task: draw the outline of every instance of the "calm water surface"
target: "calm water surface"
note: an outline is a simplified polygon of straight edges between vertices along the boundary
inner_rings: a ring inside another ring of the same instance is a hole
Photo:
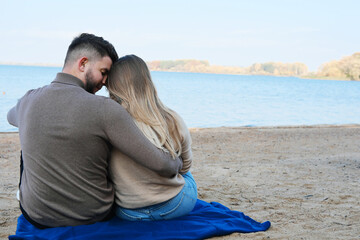
[[[360,124],[360,82],[348,81],[333,81],[302,79],[291,77],[253,76],[191,73],[152,72],[153,79],[163,103],[176,111],[182,116],[189,127],[249,126],[311,125],[318,124]],[[36,88],[50,83],[61,69],[56,67],[45,67],[11,66],[0,65],[0,132],[6,132],[17,131],[17,129],[7,123],[6,116],[9,109],[30,89]],[[98,94],[107,96],[107,92],[104,87]]]

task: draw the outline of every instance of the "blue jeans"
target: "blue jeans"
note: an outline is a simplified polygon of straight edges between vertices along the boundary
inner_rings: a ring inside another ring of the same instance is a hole
[[[183,175],[185,182],[185,184],[181,191],[173,198],[165,202],[146,207],[134,209],[129,209],[123,208],[119,206],[116,207],[116,215],[120,218],[125,220],[134,221],[143,221],[166,220],[171,219],[186,215],[192,211],[196,203],[197,199],[197,188],[196,183],[191,173],[189,172]]]

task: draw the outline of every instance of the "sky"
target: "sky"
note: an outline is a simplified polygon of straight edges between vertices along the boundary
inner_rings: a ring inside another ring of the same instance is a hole
[[[114,45],[119,55],[135,54],[147,61],[189,59],[208,60],[211,65],[248,67],[254,63],[275,62],[291,63],[298,62],[306,63],[310,71],[316,71],[321,64],[360,52],[360,13],[360,0],[222,0],[184,0],[180,1],[162,0],[89,0],[85,1],[63,0],[59,1],[41,0],[0,0],[0,63],[47,64],[62,65],[68,46],[74,37],[83,32],[91,33],[103,37]]]

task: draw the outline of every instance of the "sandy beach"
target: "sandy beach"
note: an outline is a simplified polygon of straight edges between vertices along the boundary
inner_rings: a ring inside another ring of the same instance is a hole
[[[236,233],[226,236],[212,239],[360,239],[360,125],[353,125],[331,126],[318,126],[239,128],[224,128],[190,129],[193,140],[194,163],[192,172],[198,184],[199,198],[208,202],[215,201],[223,204],[234,210],[241,211],[252,218],[260,222],[271,221],[272,225],[268,231],[264,232],[245,234]],[[18,203],[15,198],[19,177],[19,163],[20,147],[18,133],[0,133],[0,239],[7,239],[8,235],[15,233],[17,218],[20,214]]]

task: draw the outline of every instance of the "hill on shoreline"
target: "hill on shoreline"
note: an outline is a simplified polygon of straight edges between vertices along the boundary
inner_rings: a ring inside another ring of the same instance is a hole
[[[147,62],[148,66],[151,71],[185,72],[211,73],[218,74],[229,74],[252,75],[261,75],[284,76],[293,76],[303,78],[331,79],[336,80],[351,80],[360,81],[360,51],[350,56],[345,57],[339,60],[332,61],[322,64],[317,72],[309,72],[308,67],[303,63],[287,63],[277,62],[255,63],[248,67],[236,67],[212,65],[206,60],[187,59],[183,60],[167,60],[163,61],[159,60]]]

